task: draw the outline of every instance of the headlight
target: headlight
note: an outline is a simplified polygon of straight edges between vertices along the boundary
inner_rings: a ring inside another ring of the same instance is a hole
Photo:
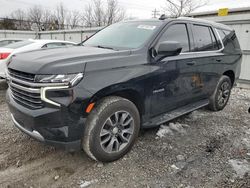
[[[81,81],[83,77],[83,73],[80,73],[76,74],[71,74],[49,75],[36,75],[35,78],[35,82],[42,83],[56,83],[61,84],[63,83],[68,85],[72,87],[76,85]]]

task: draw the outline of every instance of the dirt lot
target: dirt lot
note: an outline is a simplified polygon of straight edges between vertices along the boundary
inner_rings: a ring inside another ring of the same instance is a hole
[[[131,152],[119,161],[107,164],[97,163],[91,160],[82,152],[70,153],[47,146],[35,141],[22,133],[18,129],[14,127],[11,121],[9,112],[5,102],[5,90],[0,90],[0,187],[72,187],[176,187],[182,188],[201,187],[250,187],[250,114],[247,112],[250,105],[250,91],[246,90],[234,89],[229,104],[224,111],[215,113],[202,109],[180,118],[164,126],[154,129],[142,131],[138,140]]]

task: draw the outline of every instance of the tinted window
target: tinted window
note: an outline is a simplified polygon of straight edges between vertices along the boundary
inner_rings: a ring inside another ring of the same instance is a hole
[[[9,41],[0,41],[0,47],[5,46],[9,44]]]
[[[216,40],[215,35],[212,29],[209,27],[210,34],[212,39],[212,46],[213,44],[212,48],[215,50],[218,50],[219,48],[218,44],[219,42],[220,41]]]
[[[48,43],[41,48],[51,48],[66,47],[67,45],[67,47],[75,45],[70,43],[57,42],[55,43]]]
[[[49,43],[45,45],[44,44],[44,48],[51,48],[62,47],[66,46],[62,43]]]
[[[93,36],[83,43],[83,45],[88,46],[100,46],[121,48],[129,49],[132,48],[137,48],[143,45],[153,34],[162,23],[160,22],[155,21],[153,22],[123,22],[115,24],[112,25],[102,30]]]
[[[217,29],[218,32],[223,42],[225,47],[226,47],[226,51],[234,51],[236,49],[240,50],[240,47],[239,42],[234,31],[223,30],[221,29]]]
[[[69,43],[64,43],[64,45],[68,47],[75,46],[75,44]]]
[[[34,43],[34,42],[27,40],[28,41],[23,41],[10,44],[5,46],[5,48],[9,48],[14,49],[20,48],[28,45]]]
[[[0,47],[5,46],[9,44],[16,43],[14,42],[18,42],[21,40],[2,40],[4,41],[0,41]]]
[[[194,51],[209,51],[218,50],[218,46],[213,32],[211,28],[206,26],[196,25],[194,25],[193,28],[193,33],[195,45],[195,47]]]
[[[157,47],[158,47],[159,43],[165,41],[175,41],[180,43],[182,47],[182,52],[188,52],[189,50],[189,41],[187,29],[186,24],[177,24],[170,26],[166,31],[161,37],[159,40]]]
[[[222,31],[224,30],[217,29],[217,30],[222,41],[225,41],[226,39],[226,34]]]

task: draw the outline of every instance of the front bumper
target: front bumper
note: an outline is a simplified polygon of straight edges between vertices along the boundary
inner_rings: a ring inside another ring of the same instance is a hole
[[[14,100],[11,94],[10,89],[7,90],[6,98],[11,114],[12,119],[16,127],[26,134],[35,139],[43,143],[51,145],[65,149],[70,151],[81,150],[81,139],[83,135],[84,128],[84,124],[86,119],[83,114],[80,114],[77,108],[82,108],[82,105],[76,105],[80,104],[79,100],[75,100],[70,104],[66,106],[62,104],[61,108],[45,104],[47,105],[43,108],[35,110],[25,107]]]
[[[11,118],[14,123],[15,126],[28,135],[33,138],[34,138],[39,141],[44,142],[45,140],[43,136],[38,132],[35,130],[31,130],[33,131],[24,128],[24,127],[20,125],[14,117],[12,113],[11,115]]]
[[[60,148],[65,149],[67,151],[77,151],[81,149],[81,140],[79,140],[68,142],[56,141],[50,140],[46,140],[39,132],[35,131],[36,130],[31,131],[25,128],[16,121],[12,113],[11,115],[12,121],[13,121],[15,126],[20,130],[31,137],[45,144],[46,144]]]

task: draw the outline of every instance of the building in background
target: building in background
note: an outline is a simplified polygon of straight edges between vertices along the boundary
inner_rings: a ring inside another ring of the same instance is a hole
[[[212,11],[196,13],[190,14],[191,17],[195,18],[199,18],[213,21],[221,23],[227,25],[235,30],[241,46],[241,48],[243,52],[243,59],[241,72],[240,81],[241,84],[250,83],[250,7],[246,7],[242,8],[228,9],[224,8],[217,11]]]

